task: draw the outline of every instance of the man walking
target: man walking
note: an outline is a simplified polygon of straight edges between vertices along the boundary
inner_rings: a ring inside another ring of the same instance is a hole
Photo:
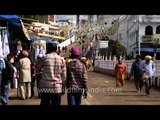
[[[149,78],[148,79],[148,80],[145,81],[145,84],[146,88],[145,89],[146,95],[149,95],[151,93],[149,91],[152,85],[152,77],[155,71],[155,65],[153,61],[152,60],[151,61],[152,57],[148,55],[145,57],[145,62],[143,63],[143,67],[144,73],[145,71]]]
[[[135,88],[136,86],[137,92],[141,92],[143,86],[143,82],[142,78],[143,74],[142,68],[141,55],[137,55],[136,58],[136,59],[133,63],[131,69],[131,75],[134,76]]]
[[[75,48],[72,48],[71,51],[71,56],[72,60],[67,64],[67,80],[66,80],[68,92],[67,97],[68,101],[68,105],[80,105],[81,103],[81,101],[82,95],[85,99],[87,96],[87,71],[85,65],[83,63],[82,64],[78,58],[80,54],[80,53],[79,49]]]
[[[66,78],[66,65],[65,60],[56,53],[57,49],[57,45],[53,43],[48,43],[47,46],[47,54],[43,57],[42,57],[38,63],[38,70],[43,69],[42,78],[39,82],[39,91],[41,95],[41,105],[60,105],[61,101],[61,96],[63,91],[62,91],[64,87]]]

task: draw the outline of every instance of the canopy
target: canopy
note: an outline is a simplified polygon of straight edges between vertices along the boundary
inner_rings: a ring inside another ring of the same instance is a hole
[[[140,51],[145,52],[154,52],[154,48],[140,48]],[[139,49],[138,48],[134,48],[134,51],[138,51]],[[157,52],[160,52],[160,48],[157,48]]]
[[[21,27],[21,22],[19,16],[15,15],[0,15],[0,20],[5,20],[11,23],[11,24],[15,24],[13,25],[17,26]]]

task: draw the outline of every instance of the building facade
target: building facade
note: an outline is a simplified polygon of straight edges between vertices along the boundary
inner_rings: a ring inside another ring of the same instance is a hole
[[[128,54],[130,54],[132,53],[135,58],[136,54],[141,54],[144,59],[144,56],[148,54],[152,56],[154,56],[154,40],[155,42],[154,36],[160,34],[160,15],[133,15],[135,16],[130,16],[131,19],[128,20],[128,50],[129,50]],[[155,58],[159,59],[158,56]],[[158,48],[158,45],[157,46]]]
[[[39,22],[42,23],[48,24],[50,22],[56,22],[56,15],[41,15],[39,19]]]
[[[113,24],[116,29],[114,36],[114,40],[118,40],[126,47],[127,51],[127,55],[129,55],[134,57],[138,54],[142,54],[143,59],[145,55],[149,55],[154,56],[154,52],[155,52],[154,46],[155,36],[159,36],[155,38],[159,38],[160,30],[160,15],[120,15],[115,21],[114,19],[114,24]],[[156,54],[159,54],[160,51],[159,48],[157,50],[158,53]],[[158,58],[159,55],[157,55],[156,59],[160,59],[160,58]],[[156,46],[159,47],[158,45]]]

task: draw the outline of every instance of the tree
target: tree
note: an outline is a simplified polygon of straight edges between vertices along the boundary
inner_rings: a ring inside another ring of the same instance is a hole
[[[123,44],[117,40],[118,41],[114,41],[111,45],[110,43],[108,50],[108,55],[112,56],[115,55],[118,57],[120,57],[120,56],[124,57],[126,53],[126,49],[125,46],[121,45]]]
[[[109,27],[106,31],[108,36],[109,35],[114,35],[116,31],[115,27],[113,26]]]
[[[153,43],[154,52],[154,60],[156,60],[157,52],[157,48],[159,45],[160,40],[158,38],[154,38],[153,41],[152,45]]]

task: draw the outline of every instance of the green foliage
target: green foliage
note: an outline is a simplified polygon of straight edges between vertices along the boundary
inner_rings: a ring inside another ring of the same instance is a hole
[[[107,34],[109,35],[113,35],[116,31],[114,27],[112,26],[106,30]]]

